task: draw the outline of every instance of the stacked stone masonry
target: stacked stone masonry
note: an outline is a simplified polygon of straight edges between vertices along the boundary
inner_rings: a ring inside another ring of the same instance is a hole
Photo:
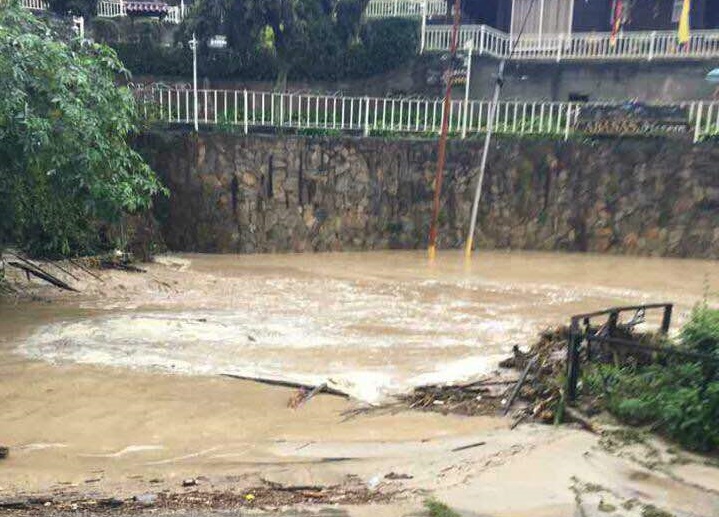
[[[171,191],[170,198],[157,202],[156,213],[166,245],[172,250],[211,252],[296,252],[426,247],[436,162],[436,141],[245,135],[213,133],[199,134],[158,132],[143,135],[136,144]],[[532,249],[710,258],[719,258],[719,146],[709,143],[698,145],[675,139],[614,139],[560,142],[545,140],[498,139],[492,146],[475,243],[482,248]],[[481,140],[450,141],[440,217],[440,247],[461,248],[466,233],[482,146]]]

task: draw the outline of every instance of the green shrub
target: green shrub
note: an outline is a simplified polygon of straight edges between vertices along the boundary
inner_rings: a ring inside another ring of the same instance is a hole
[[[415,58],[418,44],[418,29],[416,21],[400,19],[374,20],[364,25],[359,43],[350,46],[345,50],[335,39],[335,35],[328,33],[312,39],[307,49],[301,54],[296,56],[289,72],[289,78],[295,80],[335,80],[367,77],[389,71],[410,62]],[[192,72],[192,53],[183,41],[170,47],[159,45],[159,35],[144,39],[128,34],[127,38],[133,41],[112,44],[124,64],[133,74],[188,78]],[[200,76],[214,79],[273,80],[278,76],[278,61],[268,48],[236,49],[213,49],[201,47],[198,51],[198,72]]]
[[[119,42],[120,32],[118,24],[114,20],[106,18],[98,18],[93,19],[91,23],[91,30],[95,41],[107,44]]]
[[[719,380],[715,378],[707,382],[701,364],[688,363],[686,364],[654,365],[640,368],[628,367],[623,368],[607,365],[593,368],[587,376],[595,378],[587,383],[589,390],[603,395],[606,408],[623,422],[633,425],[645,425],[677,441],[689,449],[701,451],[711,451],[719,449]],[[598,376],[602,378],[602,383],[595,381]]]
[[[161,39],[162,29],[160,20],[149,18],[140,18],[135,20],[134,20],[132,33],[130,37],[132,41],[139,44],[144,47],[158,44]]]
[[[51,11],[58,14],[63,15],[71,14],[77,16],[82,16],[87,19],[95,15],[97,11],[97,0],[49,0],[49,6]]]
[[[680,335],[681,341],[684,346],[696,352],[706,354],[712,354],[719,357],[719,310],[709,308],[707,304],[703,303],[695,307],[689,321],[682,329]]]
[[[460,514],[453,510],[445,504],[435,499],[429,499],[425,501],[425,506],[428,512],[430,517],[460,517]]]
[[[675,357],[666,360],[665,364],[655,364],[643,367],[633,366],[595,365],[589,368],[584,377],[585,391],[595,395],[601,395],[606,408],[622,421],[632,425],[645,425],[677,441],[688,449],[706,452],[719,450],[719,378],[716,361],[687,361]],[[719,336],[719,310],[711,309],[705,304],[697,307],[680,333],[681,345],[699,353],[717,355]]]

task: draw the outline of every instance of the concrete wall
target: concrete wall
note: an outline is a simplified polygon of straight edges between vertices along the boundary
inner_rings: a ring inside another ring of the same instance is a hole
[[[136,145],[172,192],[170,198],[159,202],[156,210],[166,244],[173,250],[219,252],[302,251],[425,247],[427,237],[436,163],[436,141],[244,136],[231,134],[154,133],[142,136]],[[584,251],[719,258],[719,145],[693,146],[684,140],[613,140],[564,142],[503,139],[493,144],[480,212],[477,245],[485,247]],[[440,247],[461,247],[467,227],[482,141],[450,141],[440,217]]]
[[[650,101],[671,102],[700,99],[710,99],[716,87],[705,80],[705,76],[715,65],[711,62],[680,62],[576,63],[566,62],[556,63],[513,63],[508,66],[503,97],[536,100],[566,101],[573,92],[588,95],[590,100],[619,100],[636,99],[646,102]],[[479,58],[473,62],[472,96],[476,98],[490,97],[496,75],[497,61]]]

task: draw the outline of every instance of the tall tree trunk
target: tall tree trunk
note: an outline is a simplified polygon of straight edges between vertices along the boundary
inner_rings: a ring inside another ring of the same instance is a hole
[[[287,88],[287,82],[290,65],[285,60],[280,60],[278,67],[278,72],[274,88],[278,92],[285,92]]]

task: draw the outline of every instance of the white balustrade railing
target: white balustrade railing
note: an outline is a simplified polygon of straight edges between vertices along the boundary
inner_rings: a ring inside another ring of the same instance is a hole
[[[97,12],[98,16],[111,18],[118,17],[123,17],[127,15],[126,8],[126,2],[123,0],[100,0],[97,4]],[[181,23],[183,17],[182,6],[170,6],[167,14],[164,18],[166,22],[177,24]]]
[[[168,13],[165,19],[168,23],[180,24],[182,20],[182,15],[180,6],[170,6],[168,12]]]
[[[441,98],[389,98],[262,92],[243,90],[201,90],[197,91],[197,115],[199,124],[240,127],[245,132],[288,128],[301,131],[350,132],[367,136],[394,134],[436,135],[440,133],[444,106]],[[605,122],[592,120],[592,111],[601,108],[626,109],[622,103],[583,103],[527,101],[501,101],[498,105],[493,117],[490,121],[490,102],[486,100],[456,100],[451,103],[448,118],[450,135],[457,136],[484,133],[491,127],[496,134],[539,135],[566,139],[573,134],[615,134],[657,136],[683,135],[692,136],[695,142],[719,135],[719,102],[692,102],[655,106],[677,108],[670,121],[644,122],[640,119],[635,122],[621,123],[615,128],[604,129]],[[135,94],[147,119],[173,124],[193,124],[195,113],[194,94],[191,88],[172,89],[162,88],[145,89],[137,88]],[[587,114],[583,120],[582,114],[586,108]]]
[[[712,102],[697,102],[692,112],[691,116],[694,126],[694,141],[697,142],[706,138],[719,137],[719,102],[716,101]]]
[[[440,134],[444,105],[441,99],[356,97],[229,90],[198,90],[197,112],[199,124],[241,126],[246,133],[251,128],[289,128],[305,130],[349,131],[366,135],[391,133],[408,134]],[[450,104],[449,131],[459,136],[465,127],[467,134],[485,132],[491,126],[495,132],[502,133],[568,136],[578,112],[578,105],[572,103],[507,101],[500,103],[493,119],[489,120],[490,101],[473,100],[467,103],[457,99]],[[135,91],[147,118],[156,118],[166,123],[191,124],[194,119],[194,97],[192,89],[155,89]]]
[[[414,17],[422,17],[423,11],[426,9],[425,15],[429,17],[446,15],[446,0],[370,0],[364,15],[368,18]]]
[[[479,25],[466,25],[461,27],[459,39],[460,43],[471,39],[477,52],[497,57],[518,60],[635,60],[719,58],[719,30],[697,30],[692,32],[688,44],[678,44],[676,31],[630,32],[622,32],[613,39],[610,33],[581,33],[550,35],[524,35],[517,43],[507,34],[487,26]],[[425,34],[425,50],[434,51],[446,51],[450,49],[452,27],[447,25],[428,25]]]
[[[21,0],[20,3],[21,6],[30,10],[43,11],[48,9],[48,3],[44,0]]]
[[[119,17],[126,16],[125,2],[120,0],[100,0],[97,4],[97,12],[98,16],[103,17]]]

